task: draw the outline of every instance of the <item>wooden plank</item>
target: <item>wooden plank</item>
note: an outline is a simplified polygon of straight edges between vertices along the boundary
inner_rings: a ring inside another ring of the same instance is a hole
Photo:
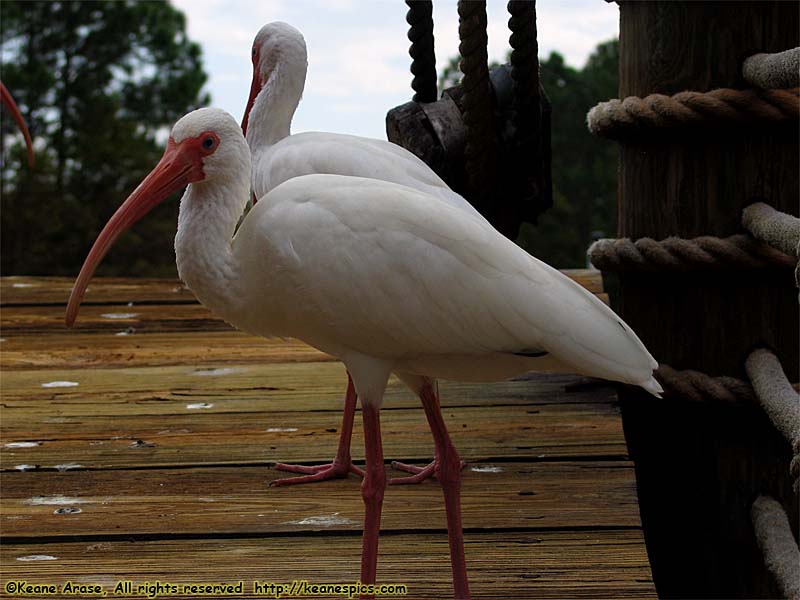
[[[301,411],[339,410],[346,382],[346,372],[341,362],[328,360],[326,355],[318,354],[325,362],[276,362],[264,364],[201,363],[190,366],[149,367],[120,369],[67,369],[7,371],[0,382],[6,419],[30,420],[34,415],[82,416],[140,414],[185,414],[185,403],[202,401],[219,404],[214,411],[236,412],[247,411],[263,412],[267,407],[284,411]],[[444,407],[510,405],[615,403],[615,391],[609,384],[568,375],[532,374],[512,380],[485,384],[442,381],[440,390]],[[398,379],[391,377],[384,400],[384,408],[418,407],[419,403]]]
[[[594,294],[598,295],[604,293],[602,274],[601,270],[593,269],[562,269],[561,273],[572,279]]]
[[[3,545],[0,549],[2,581],[26,580],[30,583],[94,582],[106,587],[108,597],[140,599],[144,596],[112,595],[113,588],[119,580],[184,583],[212,583],[244,581],[245,598],[265,598],[253,594],[253,581],[288,583],[295,579],[318,583],[352,583],[359,579],[361,537],[332,535],[321,537],[292,537],[245,539],[207,539],[144,541],[101,541],[24,545]],[[640,531],[633,530],[610,530],[606,531],[481,533],[466,532],[465,547],[473,598],[553,598],[655,598]],[[388,535],[381,538],[378,582],[407,584],[409,598],[449,598],[452,593],[446,534]],[[50,556],[54,560],[24,560],[31,555]]]
[[[72,331],[79,333],[132,331],[138,333],[183,331],[227,331],[235,329],[216,316],[205,307],[197,303],[178,305],[165,304],[132,306],[126,305],[92,305],[82,306]],[[64,323],[65,310],[63,306],[56,305],[40,306],[27,305],[18,307],[3,307],[2,312],[2,326],[4,336],[11,335],[17,336],[35,333],[59,333],[64,334],[71,331]]]
[[[154,303],[176,302],[187,303],[197,303],[193,293],[178,279],[99,277],[94,277],[87,289],[84,304],[119,304],[147,302]],[[66,305],[74,284],[75,278],[59,277],[40,277],[11,276],[0,278],[0,306],[17,305],[38,305],[55,304]]]
[[[333,458],[336,448],[341,417],[337,411],[309,412],[283,412],[271,411],[227,412],[224,406],[195,410],[185,408],[178,414],[158,413],[159,402],[137,406],[139,414],[63,416],[57,412],[26,417],[23,411],[4,410],[2,468],[10,471],[21,465],[38,465],[44,469],[73,464],[88,468],[106,468],[153,467],[171,465],[261,464],[278,461],[307,462]],[[596,403],[525,406],[460,407],[443,411],[454,442],[466,460],[477,460],[491,457],[516,459],[625,456],[626,450],[616,406]],[[433,448],[428,425],[420,409],[399,409],[382,411],[382,426],[385,454],[390,459],[430,460]],[[363,457],[359,416],[352,448],[354,457]]]
[[[186,303],[197,302],[194,296],[179,279],[161,279],[102,277],[94,277],[86,293],[83,304],[125,304],[129,302],[136,304],[143,302],[154,303]],[[0,277],[0,306],[15,305],[34,305],[57,304],[65,305],[74,284],[74,278],[58,277],[14,277]],[[603,293],[602,273],[593,269],[569,269],[562,272],[593,293]]]
[[[64,324],[64,308],[60,306],[35,306],[5,307],[2,311],[2,328],[4,338],[26,336],[34,334],[59,334],[69,343],[69,333],[73,336],[90,333],[112,333],[121,335],[158,333],[169,332],[231,332],[234,328],[200,304],[180,305],[123,305],[90,305],[82,307],[72,331]],[[602,301],[608,303],[607,294],[598,294]]]
[[[298,340],[254,337],[238,331],[143,333],[120,335],[104,332],[98,333],[56,332],[16,336],[4,330],[0,350],[0,366],[3,370],[42,369],[110,368],[156,366],[210,364],[220,365],[229,363],[256,364],[287,362],[333,360],[328,356]]]
[[[262,464],[276,460],[310,461],[334,455],[345,379],[343,365],[335,362],[197,367],[176,367],[121,369],[37,370],[6,372],[1,382],[4,407],[0,431],[7,446],[0,452],[6,470],[24,464],[51,468],[72,462],[88,468],[227,463]],[[442,382],[442,403],[455,440],[462,440],[472,447],[465,457],[604,456],[625,454],[613,388],[592,386],[572,388],[580,379],[569,376],[539,376],[489,385]],[[430,455],[430,435],[418,401],[393,377],[386,394],[382,419],[389,457],[423,459]],[[79,383],[74,387],[41,387],[54,384]],[[354,442],[355,455],[360,456],[360,440]],[[39,443],[29,447],[18,442]]]
[[[141,305],[137,306],[105,305],[93,305],[82,307],[80,315],[71,331],[64,323],[64,309],[58,306],[39,306],[7,307],[3,309],[2,327],[4,337],[17,336],[28,336],[32,334],[60,334],[65,337],[68,333],[73,336],[90,333],[113,333],[122,336],[134,334],[144,334],[170,332],[203,332],[234,331],[234,328],[200,304],[190,305]],[[603,302],[608,303],[607,293],[597,295]]]
[[[186,403],[208,398],[243,401],[240,409],[251,410],[254,400],[280,400],[287,411],[304,397],[312,400],[321,396],[322,404],[301,406],[299,410],[308,410],[332,408],[330,402],[342,398],[347,374],[340,362],[300,363],[278,363],[253,365],[202,363],[190,366],[117,369],[84,369],[7,371],[0,384],[8,418],[14,419],[12,410],[55,412],[64,415],[110,415],[143,412],[142,405],[149,402],[148,412],[172,412]],[[154,407],[163,402],[166,411]],[[265,410],[263,404],[255,410]],[[78,412],[71,412],[71,406]]]
[[[2,526],[4,536],[45,537],[81,535],[201,534],[272,533],[306,533],[316,530],[359,531],[364,514],[358,477],[299,488],[266,486],[269,480],[286,475],[270,469],[238,467],[234,468],[152,469],[124,473],[109,471],[24,472],[2,473]],[[461,495],[465,529],[517,528],[639,527],[633,468],[631,463],[601,461],[589,463],[478,463],[465,468]],[[434,479],[419,485],[390,486],[386,494],[382,519],[383,531],[442,530],[445,526],[441,488]],[[389,476],[403,476],[402,472],[390,471]]]

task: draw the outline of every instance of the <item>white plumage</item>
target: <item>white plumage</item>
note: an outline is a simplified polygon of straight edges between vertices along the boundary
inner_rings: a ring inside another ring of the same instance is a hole
[[[307,68],[307,54],[305,40],[299,31],[287,23],[273,22],[262,27],[253,43],[253,79],[243,126],[252,154],[252,187],[257,199],[282,183],[298,176],[314,174],[336,174],[370,178],[402,184],[427,193],[482,220],[480,213],[460,195],[453,191],[429,166],[408,150],[388,141],[335,133],[309,132],[290,135],[291,122],[304,90]]]
[[[293,336],[341,359],[347,367],[361,401],[366,453],[366,474],[361,488],[366,508],[360,581],[375,583],[381,510],[386,479],[380,436],[379,410],[390,373],[395,371],[420,397],[434,436],[437,460],[419,475],[435,473],[443,488],[456,598],[469,598],[460,509],[460,459],[448,435],[431,377],[477,380],[499,379],[535,368],[565,370],[637,384],[657,395],[661,388],[651,374],[656,363],[632,331],[602,302],[563,275],[530,256],[475,216],[412,188],[385,181],[340,175],[306,175],[288,180],[260,199],[231,238],[249,196],[250,172],[249,149],[235,121],[225,111],[201,108],[177,122],[163,159],[110,219],[90,251],[75,285],[67,309],[67,325],[71,324],[95,268],[119,235],[166,197],[189,183],[181,203],[175,247],[180,276],[204,305],[237,327],[252,334]]]
[[[657,365],[633,332],[601,301],[570,279],[531,256],[484,223],[413,189],[388,182],[332,175],[309,175],[283,183],[259,202],[242,225],[232,248],[237,262],[263,256],[264,277],[272,281],[270,288],[298,299],[271,332],[263,329],[263,321],[236,323],[259,335],[277,333],[306,339],[341,357],[350,350],[391,361],[393,369],[430,377],[477,381],[504,378],[535,369],[575,372],[640,385],[656,393],[659,388],[651,373]],[[546,352],[547,356],[535,359],[517,354]]]
[[[304,89],[307,67],[307,55],[305,41],[301,33],[286,23],[276,22],[265,25],[257,34],[252,47],[253,74],[250,93],[242,125],[253,156],[252,186],[256,200],[288,180],[305,175],[329,174],[361,177],[399,183],[429,194],[425,199],[450,205],[485,223],[485,219],[462,197],[453,191],[420,159],[405,149],[387,141],[333,133],[312,132],[290,135],[291,123]],[[301,477],[273,480],[272,485],[299,484],[346,476],[351,472],[362,475],[362,471],[351,462],[350,447],[357,400],[352,380],[349,376],[337,453],[332,463],[310,467],[276,463],[275,468],[285,471],[304,473]],[[422,388],[419,377],[397,373],[418,395]],[[392,483],[418,483],[422,478],[395,478]],[[414,472],[416,467],[393,462],[393,467]],[[452,358],[442,365],[451,370],[457,364]]]

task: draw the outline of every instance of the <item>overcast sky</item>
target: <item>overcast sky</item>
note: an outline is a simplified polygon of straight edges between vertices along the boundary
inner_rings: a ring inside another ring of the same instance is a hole
[[[202,46],[209,80],[206,89],[211,93],[213,105],[228,111],[238,120],[242,117],[251,79],[250,50],[254,36],[262,25],[275,20],[285,21],[303,32],[309,52],[309,71],[303,99],[295,116],[292,131],[329,131],[385,138],[385,113],[391,108],[408,101],[411,97],[406,14],[407,6],[400,0],[172,0],[186,14],[189,37]],[[537,5],[540,56],[546,56],[555,49],[564,55],[568,64],[580,67],[597,44],[618,35],[618,9],[616,4],[593,0],[538,0]],[[456,0],[434,0],[434,26],[438,70],[457,53],[458,42]],[[508,49],[506,1],[488,0],[489,59],[502,60]]]

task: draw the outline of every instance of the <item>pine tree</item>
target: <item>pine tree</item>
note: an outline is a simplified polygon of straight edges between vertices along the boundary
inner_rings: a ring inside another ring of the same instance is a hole
[[[618,42],[614,40],[598,45],[582,69],[576,69],[566,64],[563,57],[557,52],[552,52],[546,60],[541,61],[541,79],[552,104],[552,145],[553,207],[541,216],[536,226],[525,225],[517,242],[536,256],[558,268],[573,268],[587,266],[586,251],[596,234],[612,238],[616,231],[617,145],[596,138],[589,133],[585,121],[587,111],[598,103],[617,96],[618,78]]]
[[[8,119],[3,119],[2,212],[2,274],[55,274],[74,275],[104,222],[161,156],[168,126],[190,110],[210,102],[200,91],[207,78],[202,66],[200,47],[186,37],[184,15],[166,2],[20,1],[5,0],[0,7],[0,40],[3,62],[2,79],[17,101],[35,139],[37,166],[32,172],[25,166],[19,139]],[[169,201],[122,239],[106,259],[100,273],[175,275],[173,240],[178,203]]]

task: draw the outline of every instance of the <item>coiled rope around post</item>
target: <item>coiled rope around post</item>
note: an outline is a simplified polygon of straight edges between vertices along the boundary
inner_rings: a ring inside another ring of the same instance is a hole
[[[759,202],[746,207],[742,215],[742,224],[753,236],[786,253],[796,255],[800,260],[800,218],[778,211],[763,202]],[[800,287],[800,262],[795,267],[795,281],[796,287]]]
[[[797,121],[800,116],[800,87],[789,90],[736,90],[723,88],[704,93],[691,91],[682,92],[671,96],[653,94],[643,98],[629,97],[622,100],[616,99],[598,104],[587,115],[588,128],[594,135],[612,139],[620,139],[652,130],[664,130],[682,127],[758,123],[776,124]]]
[[[760,349],[752,352],[745,362],[745,368],[754,388],[756,396],[775,427],[781,432],[791,445],[794,456],[791,467],[793,477],[797,478],[799,474],[797,471],[800,466],[800,397],[790,384],[777,357],[767,349]],[[798,485],[796,480],[795,485],[796,492]]]
[[[463,120],[467,128],[467,138],[465,150],[468,179],[472,191],[479,204],[486,200],[493,186],[496,174],[496,154],[491,92],[488,68],[486,1],[482,0],[459,0],[458,5],[460,46],[459,51],[462,57],[460,67],[463,74],[464,106]]]
[[[756,238],[789,255],[796,254],[800,243],[800,218],[778,211],[765,203],[759,202],[746,207],[742,214],[742,225]]]
[[[705,236],[690,239],[670,237],[658,242],[651,238],[643,238],[633,241],[627,238],[598,240],[589,247],[588,256],[595,267],[604,271],[662,271],[683,272],[697,270],[758,269],[768,267],[795,267],[797,259],[756,240],[749,236],[740,234],[724,238]]]
[[[712,377],[701,372],[692,370],[677,370],[666,364],[660,364],[654,375],[663,387],[665,395],[678,397],[682,399],[700,403],[709,401],[732,404],[751,403],[755,402],[755,396],[752,386],[747,382],[733,377],[725,376]]]
[[[408,38],[411,43],[409,50],[412,61],[410,70],[414,76],[411,85],[414,92],[413,101],[427,103],[436,101],[438,94],[434,42],[432,10],[432,0],[405,0],[409,8],[405,19],[409,25]]]
[[[742,68],[743,77],[749,84],[763,89],[788,88],[800,86],[800,47],[781,52],[769,54],[763,53],[756,54],[745,59]]]
[[[779,503],[771,497],[759,496],[754,502],[751,508],[751,518],[757,542],[763,555],[765,564],[776,580],[781,590],[783,597],[792,600],[800,600],[800,552],[792,534],[792,530],[785,512]]]

